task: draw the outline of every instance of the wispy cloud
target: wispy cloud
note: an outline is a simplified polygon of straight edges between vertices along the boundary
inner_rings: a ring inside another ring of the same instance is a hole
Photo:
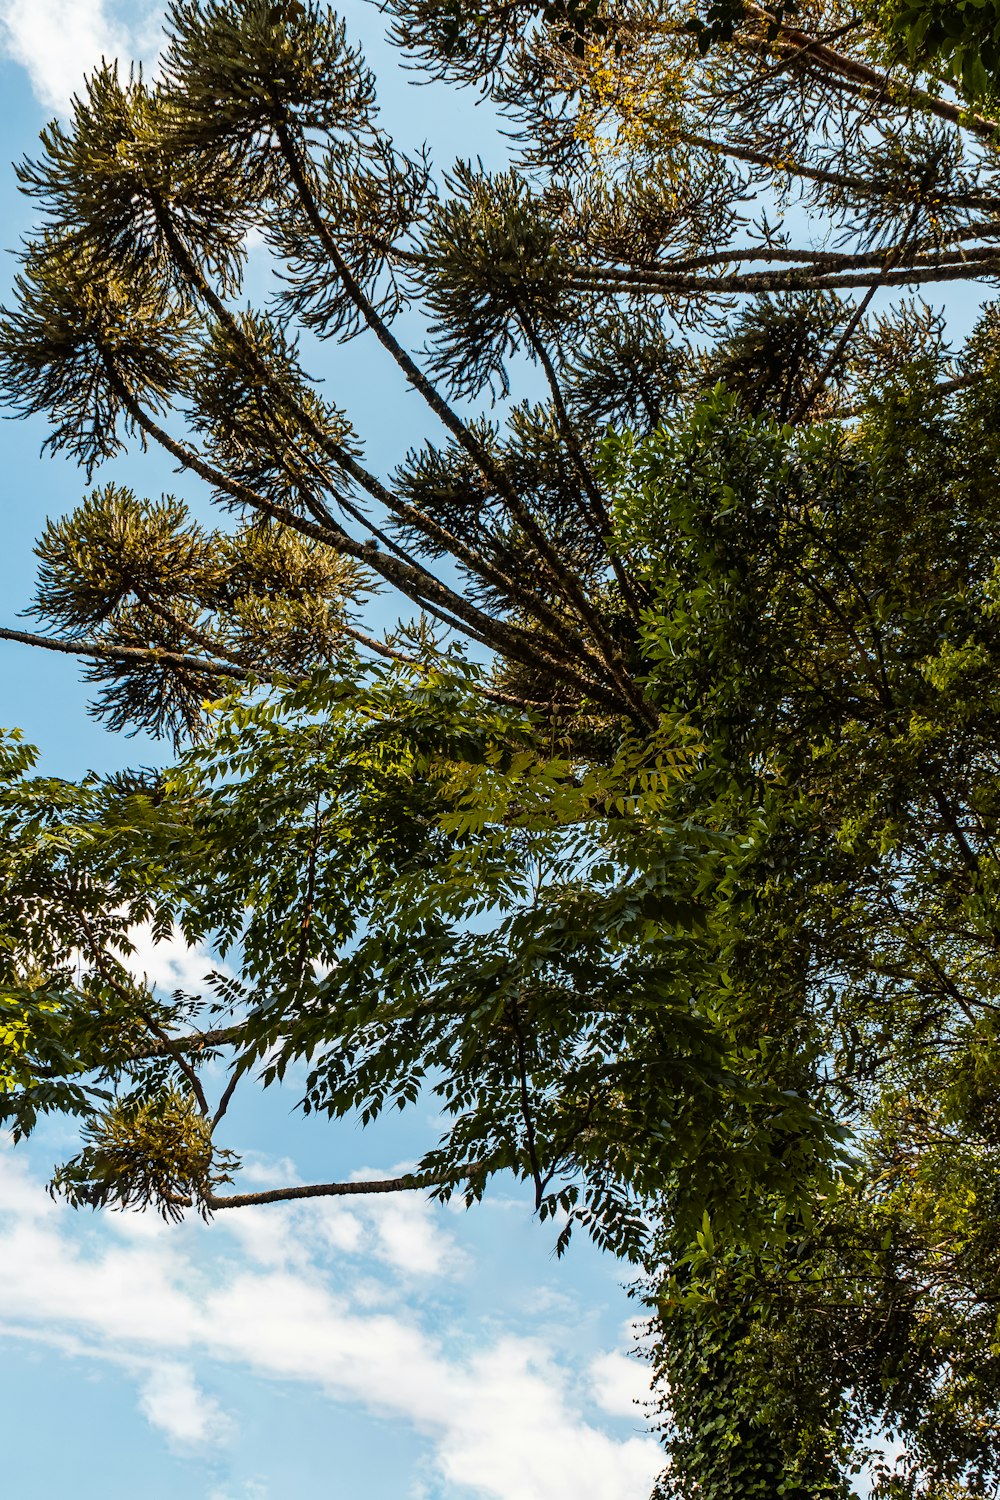
[[[173,1445],[183,1450],[213,1445],[228,1438],[232,1430],[232,1423],[215,1400],[200,1389],[191,1366],[174,1361],[165,1361],[151,1366],[141,1386],[140,1409],[152,1425],[166,1435]]]
[[[130,6],[127,20],[109,0],[0,0],[0,46],[5,54],[25,68],[38,101],[59,113],[65,113],[74,93],[79,91],[84,75],[101,62],[102,57],[151,62],[155,58],[159,40],[160,6],[140,5]]]
[[[351,1208],[349,1222],[299,1205],[221,1217],[210,1229],[191,1222],[176,1230],[133,1215],[84,1222],[46,1198],[41,1186],[9,1152],[0,1152],[0,1199],[6,1211],[0,1238],[0,1314],[6,1334],[50,1343],[61,1338],[134,1371],[141,1410],[177,1445],[223,1442],[230,1424],[216,1403],[201,1393],[200,1362],[223,1363],[263,1378],[312,1385],[331,1399],[405,1421],[432,1439],[439,1478],[485,1500],[631,1500],[647,1491],[660,1464],[657,1444],[639,1431],[623,1439],[605,1430],[584,1408],[588,1394],[621,1411],[635,1384],[635,1366],[600,1361],[591,1369],[591,1391],[558,1356],[554,1339],[512,1337],[465,1325],[448,1336],[428,1330],[413,1280],[392,1274],[400,1264],[428,1278],[431,1300],[439,1298],[452,1262],[448,1220],[438,1215],[428,1229],[423,1207],[384,1233],[366,1209]],[[370,1247],[380,1236],[394,1247],[377,1306],[366,1293],[373,1275]],[[404,1250],[411,1230],[414,1252]]]

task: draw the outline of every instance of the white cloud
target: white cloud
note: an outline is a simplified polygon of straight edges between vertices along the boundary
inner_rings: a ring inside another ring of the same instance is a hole
[[[211,972],[229,973],[228,967],[202,945],[189,945],[180,928],[174,923],[170,937],[159,941],[154,940],[152,922],[130,928],[129,936],[135,951],[123,957],[123,962],[136,979],[169,993],[178,989],[197,994],[205,990],[207,977]]]
[[[432,1439],[440,1478],[483,1500],[628,1500],[647,1492],[659,1467],[659,1449],[647,1435],[619,1439],[584,1418],[574,1393],[573,1373],[542,1339],[494,1336],[466,1323],[446,1340],[421,1325],[421,1304],[410,1280],[405,1301],[390,1281],[375,1309],[365,1304],[364,1283],[373,1274],[365,1240],[370,1233],[384,1249],[401,1227],[387,1231],[353,1205],[343,1222],[309,1204],[274,1210],[266,1234],[241,1212],[220,1216],[209,1229],[194,1221],[156,1235],[115,1233],[115,1220],[84,1219],[51,1202],[12,1153],[0,1151],[0,1316],[6,1332],[47,1342],[70,1340],[133,1371],[140,1384],[142,1409],[175,1443],[217,1443],[226,1437],[227,1419],[197,1388],[197,1363],[207,1359],[272,1379],[311,1385],[338,1402],[353,1403],[411,1425]],[[428,1237],[422,1209],[406,1223],[418,1226],[413,1249],[395,1252],[430,1277],[433,1265],[441,1273],[430,1287],[439,1296],[450,1259],[449,1237],[435,1222]],[[597,1373],[608,1391],[622,1380],[619,1368],[602,1365]],[[361,1227],[360,1241],[342,1226],[355,1220]]]
[[[4,52],[27,70],[35,96],[47,107],[64,114],[74,93],[79,91],[85,73],[100,63],[102,57],[151,61],[156,55],[161,7],[144,6],[130,26],[114,15],[105,0],[0,0],[0,43]]]
[[[329,1200],[320,1205],[314,1226],[330,1251],[352,1254],[364,1250],[366,1238],[364,1226],[358,1215],[341,1203]]]
[[[610,1415],[641,1419],[643,1402],[648,1402],[650,1396],[648,1374],[640,1362],[620,1352],[603,1353],[591,1362],[589,1369],[592,1396],[598,1406]]]
[[[162,1431],[174,1445],[183,1448],[202,1447],[228,1438],[232,1425],[216,1401],[198,1387],[192,1368],[171,1360],[152,1366],[141,1386],[140,1409],[152,1425]]]
[[[457,1395],[460,1406],[439,1441],[439,1462],[449,1480],[499,1500],[626,1500],[647,1494],[663,1462],[656,1443],[644,1436],[616,1442],[574,1414],[567,1392],[567,1374],[541,1346],[525,1340],[505,1339],[492,1349],[481,1351],[471,1360]]]
[[[173,1447],[188,1450],[228,1440],[233,1431],[233,1423],[217,1402],[198,1387],[192,1368],[176,1361],[144,1358],[94,1340],[87,1340],[55,1329],[34,1327],[29,1330],[22,1324],[0,1322],[0,1341],[29,1337],[31,1341],[55,1350],[65,1359],[74,1359],[113,1365],[135,1377],[138,1383],[139,1408],[151,1425],[163,1433]]]
[[[367,1200],[362,1210],[374,1233],[373,1253],[382,1261],[405,1274],[416,1276],[437,1276],[446,1272],[452,1276],[465,1269],[465,1259],[458,1250],[453,1237],[442,1230],[439,1215],[430,1201],[414,1194]]]

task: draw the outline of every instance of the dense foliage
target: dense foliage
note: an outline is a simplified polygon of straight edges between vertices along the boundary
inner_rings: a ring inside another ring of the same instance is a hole
[[[41,214],[0,332],[0,374],[14,409],[48,419],[51,441],[92,473],[136,438],[159,445],[229,516],[210,530],[175,496],[152,501],[106,482],[39,538],[38,631],[3,635],[84,657],[109,724],[172,733],[182,748],[173,770],[66,784],[33,776],[31,753],[9,738],[2,761],[2,1113],[19,1136],[49,1109],[79,1117],[82,1147],[52,1181],[73,1204],[152,1205],[170,1217],[298,1196],[421,1188],[478,1199],[496,1172],[514,1171],[562,1242],[577,1223],[636,1267],[650,1311],[668,1462],[664,1496],[844,1496],[855,1469],[899,1438],[902,1456],[876,1478],[878,1496],[956,1497],[997,1491],[995,1146],[998,721],[997,376],[992,312],[956,357],[934,312],[901,288],[997,275],[996,127],[888,42],[885,21],[840,5],[600,4],[393,0],[394,38],[426,73],[485,88],[516,129],[508,171],[460,162],[439,179],[381,128],[374,80],[336,18],[319,4],[177,0],[157,82],[103,67],[19,175]],[[304,1059],[307,1111],[363,1120],[432,1091],[444,1126],[409,1177],[241,1193],[224,1123],[235,1088],[272,1083]],[[388,476],[374,472],[350,419],[307,374],[322,341],[371,334],[425,403],[432,431]],[[196,994],[160,995],[128,972],[129,931],[140,921],[208,943],[229,962]],[[272,307],[240,306],[250,234],[282,277]],[[429,345],[417,358],[398,341],[396,314],[421,309]],[[379,589],[409,618],[387,632],[372,601]]]
[[[850,1131],[856,1163],[832,1192],[822,1184],[805,1215],[773,1199],[775,1237],[719,1232],[692,1252],[672,1222],[663,1232],[659,1254],[674,1269],[656,1292],[663,1334],[659,1349],[678,1471],[665,1493],[727,1494],[848,1494],[848,1473],[879,1431],[901,1436],[905,1453],[880,1494],[993,1494],[998,1480],[996,1326],[996,968],[997,684],[996,376],[985,374],[974,395],[951,413],[922,386],[901,388],[848,431],[829,423],[796,430],[744,418],[727,396],[697,408],[689,421],[615,454],[625,476],[619,506],[631,556],[643,558],[658,597],[649,614],[648,652],[666,707],[690,714],[708,749],[695,773],[677,784],[675,806],[740,836],[747,863],[722,898],[739,933],[728,959],[738,1036],[766,1042],[772,1078],[819,1102]]]
[[[976,101],[995,97],[1000,76],[1000,7],[992,0],[882,0],[875,14],[891,43],[901,48],[908,59],[936,65],[947,77],[960,79],[964,94]]]

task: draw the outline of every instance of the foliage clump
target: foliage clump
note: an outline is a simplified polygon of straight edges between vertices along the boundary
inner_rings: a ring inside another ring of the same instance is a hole
[[[209,1126],[192,1094],[171,1089],[136,1101],[116,1101],[82,1126],[83,1151],[54,1172],[51,1189],[75,1207],[138,1209],[153,1208],[168,1220],[179,1221],[192,1206],[207,1216],[216,1186],[231,1179],[217,1168]]]

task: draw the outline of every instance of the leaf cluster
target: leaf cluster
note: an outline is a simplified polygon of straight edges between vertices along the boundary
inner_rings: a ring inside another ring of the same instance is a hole
[[[749,416],[721,387],[686,418],[641,443],[609,443],[608,461],[619,476],[618,523],[657,594],[646,615],[645,655],[664,711],[685,714],[706,749],[697,771],[678,785],[677,802],[693,817],[755,831],[725,882],[727,909],[738,933],[728,960],[736,1016],[767,1049],[767,1075],[824,1104],[845,1132],[854,1164],[835,1189],[818,1177],[810,1202],[772,1198],[773,1228],[732,1232],[708,1220],[693,1244],[668,1221],[650,1271],[668,1449],[673,1455],[664,1493],[768,1494],[847,1494],[855,1470],[875,1464],[878,1495],[984,1494],[996,1481],[998,1383],[993,1255],[996,1147],[992,1054],[999,975],[996,966],[997,656],[992,376],[949,411],[927,394],[934,370],[911,368],[906,384],[870,405],[854,429],[821,423],[804,430]],[[900,1448],[895,1465],[877,1461],[886,1432]],[[788,1179],[809,1180],[808,1158],[799,1159]]]

